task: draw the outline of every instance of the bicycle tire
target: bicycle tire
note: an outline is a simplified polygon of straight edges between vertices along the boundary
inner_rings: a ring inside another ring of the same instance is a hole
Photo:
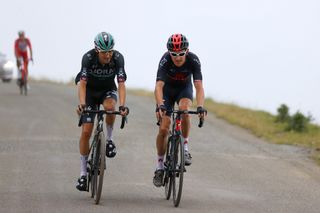
[[[98,168],[95,170],[95,174],[97,174],[95,196],[95,204],[98,204],[100,200],[101,196],[102,189],[103,185],[104,174],[105,164],[105,137],[103,132],[100,132],[98,138],[97,149],[97,153],[95,161],[96,165],[95,168]]]
[[[27,96],[28,91],[27,84],[27,80],[25,80],[24,83],[23,87],[24,91],[24,95]]]
[[[165,196],[167,200],[169,200],[171,196],[172,186],[172,173],[171,166],[172,160],[170,152],[171,152],[172,137],[170,136],[167,143],[167,146],[165,160],[165,173],[164,178]]]
[[[173,160],[174,172],[172,177],[173,181],[172,186],[173,199],[173,203],[175,207],[178,207],[181,199],[182,194],[183,182],[183,178],[185,166],[184,155],[184,148],[183,143],[181,139],[181,137],[178,137],[175,142],[175,146]]]
[[[23,85],[22,80],[20,80],[19,85],[20,95],[23,95]]]
[[[91,161],[90,159],[91,164],[90,171],[90,179],[91,183],[90,187],[91,191],[91,198],[94,198],[96,190],[97,180],[97,176],[95,172],[95,162],[97,150],[97,146],[98,142],[97,143],[98,137],[96,136],[94,136],[93,143],[92,141],[93,145],[91,155]]]

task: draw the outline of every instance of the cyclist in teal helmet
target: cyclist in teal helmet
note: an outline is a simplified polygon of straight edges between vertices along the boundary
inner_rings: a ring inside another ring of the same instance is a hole
[[[95,48],[98,51],[109,51],[113,49],[114,44],[114,40],[111,34],[110,33],[102,32],[97,35],[96,36],[94,40]]]
[[[124,67],[124,57],[120,52],[113,49],[114,45],[114,41],[113,37],[110,33],[102,32],[97,34],[94,40],[94,48],[85,53],[82,59],[82,64],[81,69],[76,78],[75,82],[78,86],[78,91],[79,103],[77,111],[80,114],[84,109],[95,110],[102,104],[104,109],[110,111],[115,110],[119,95],[119,110],[124,117],[129,113],[129,109],[125,106],[126,98],[126,89],[125,85],[126,77],[126,73]],[[82,115],[82,130],[79,143],[80,149],[80,176],[76,188],[81,191],[86,191],[87,187],[87,162],[89,151],[89,141],[93,130],[95,115],[90,113]],[[106,140],[106,155],[111,158],[116,155],[116,147],[112,137],[113,127],[115,120],[115,115],[106,115]],[[118,81],[116,85],[115,79]]]

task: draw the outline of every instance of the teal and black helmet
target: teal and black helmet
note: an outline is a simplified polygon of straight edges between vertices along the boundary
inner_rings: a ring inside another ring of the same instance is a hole
[[[112,50],[114,45],[114,41],[113,37],[110,33],[102,32],[98,34],[97,34],[94,40],[94,42],[96,50],[101,51],[107,51]]]

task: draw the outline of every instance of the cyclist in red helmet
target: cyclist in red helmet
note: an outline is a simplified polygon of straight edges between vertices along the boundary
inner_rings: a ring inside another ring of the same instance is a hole
[[[155,174],[153,181],[154,185],[158,187],[162,186],[163,182],[164,168],[164,157],[166,150],[166,142],[171,121],[170,117],[171,113],[167,111],[172,111],[175,103],[179,105],[179,110],[189,110],[192,104],[193,96],[193,84],[196,90],[197,111],[202,118],[206,115],[206,111],[203,107],[204,103],[204,91],[202,81],[201,65],[197,56],[193,53],[189,51],[189,43],[186,37],[181,34],[173,34],[168,38],[167,47],[168,51],[161,58],[158,69],[155,89],[154,93],[157,105],[156,110],[156,115],[158,119],[161,119],[159,130],[156,140],[157,154],[157,162]],[[188,166],[192,164],[191,155],[188,148],[190,125],[190,119],[188,114],[184,114],[182,117],[182,140],[184,141],[185,159],[185,165]]]
[[[14,45],[14,49],[18,71],[20,66],[19,58],[22,57],[23,59],[23,61],[26,66],[26,71],[28,74],[28,60],[29,62],[28,53],[28,49],[29,47],[30,56],[30,60],[33,61],[33,55],[32,48],[30,40],[26,37],[25,36],[25,32],[21,30],[18,33],[19,38],[16,39]],[[20,73],[17,75],[21,76]],[[19,79],[18,80],[19,82]]]

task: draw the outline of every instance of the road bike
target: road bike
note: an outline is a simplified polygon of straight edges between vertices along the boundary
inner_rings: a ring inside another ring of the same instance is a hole
[[[102,189],[104,176],[104,172],[106,168],[105,149],[105,135],[103,131],[103,127],[104,119],[103,115],[121,115],[119,111],[94,110],[84,110],[80,116],[78,127],[82,126],[82,116],[87,113],[93,113],[97,115],[97,120],[95,129],[93,139],[90,145],[89,154],[89,158],[87,164],[87,170],[88,174],[87,183],[87,191],[91,190],[91,198],[94,198],[95,204],[99,203],[101,196]],[[122,118],[120,128],[123,129],[125,124],[128,121],[126,116]]]
[[[163,185],[165,188],[165,196],[168,201],[170,198],[172,193],[174,207],[178,207],[181,199],[182,194],[183,180],[184,172],[186,172],[185,166],[184,151],[184,142],[181,138],[181,114],[198,114],[198,111],[178,110],[171,111],[172,115],[172,128],[170,131],[168,139],[164,165],[165,165],[164,172],[164,176]],[[198,127],[200,128],[203,126],[204,120],[200,117]]]

